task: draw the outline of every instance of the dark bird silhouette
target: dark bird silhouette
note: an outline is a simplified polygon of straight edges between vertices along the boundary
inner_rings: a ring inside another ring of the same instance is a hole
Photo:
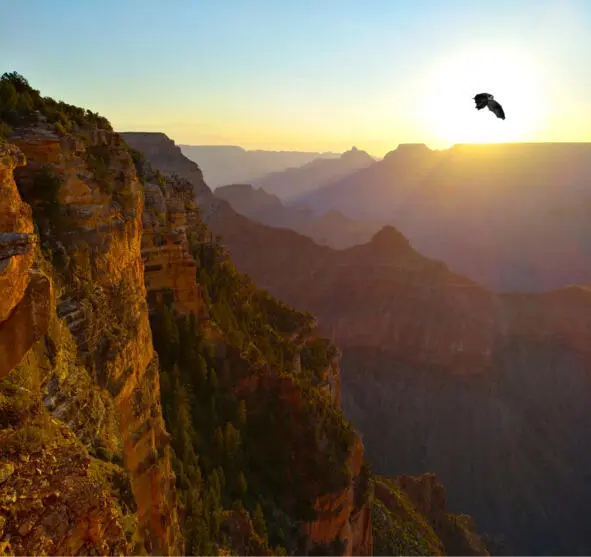
[[[505,119],[505,114],[503,109],[501,105],[496,101],[494,99],[493,95],[486,93],[480,93],[473,98],[475,101],[477,110],[480,110],[488,106],[489,110],[493,112],[498,118]]]

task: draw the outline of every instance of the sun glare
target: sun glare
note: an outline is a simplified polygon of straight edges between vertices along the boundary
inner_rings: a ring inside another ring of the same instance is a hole
[[[425,132],[442,148],[458,143],[489,143],[519,141],[535,141],[538,130],[543,126],[546,108],[543,85],[535,63],[521,52],[500,48],[476,48],[463,50],[459,55],[445,57],[425,80],[426,95],[422,102]],[[476,93],[489,92],[502,105],[506,115],[506,120],[499,119],[487,108],[478,111],[472,98]]]

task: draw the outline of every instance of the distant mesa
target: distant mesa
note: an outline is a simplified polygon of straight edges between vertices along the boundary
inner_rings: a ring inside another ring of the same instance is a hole
[[[347,161],[352,161],[367,162],[368,165],[374,162],[374,159],[366,152],[357,148],[357,147],[353,146],[350,150],[343,153],[339,159]]]
[[[406,144],[401,144],[395,149],[389,152],[385,155],[384,160],[396,155],[397,156],[402,153],[406,155],[411,154],[431,154],[433,151],[426,144],[422,143],[404,143]]]
[[[251,182],[256,186],[276,195],[284,202],[289,203],[299,202],[301,196],[318,189],[328,184],[345,177],[361,169],[371,166],[376,160],[367,153],[354,147],[337,158],[318,158],[300,166],[294,166],[281,171],[271,173]]]
[[[222,185],[241,183],[250,183],[270,173],[283,171],[289,168],[301,166],[317,159],[339,159],[341,153],[323,152],[282,151],[260,150],[249,150],[235,146],[208,146],[180,145],[182,153],[191,160],[200,166],[207,184],[214,189]]]

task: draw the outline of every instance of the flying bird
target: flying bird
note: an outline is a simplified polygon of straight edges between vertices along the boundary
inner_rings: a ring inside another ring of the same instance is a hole
[[[493,95],[486,93],[480,93],[473,98],[475,101],[477,110],[480,110],[488,106],[489,110],[493,112],[498,118],[505,119],[505,114],[501,105],[496,101],[494,99]]]

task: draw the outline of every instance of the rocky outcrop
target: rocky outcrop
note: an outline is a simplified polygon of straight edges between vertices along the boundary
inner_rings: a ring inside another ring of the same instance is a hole
[[[6,320],[10,313],[22,298],[29,282],[29,276],[27,272],[30,268],[34,257],[31,249],[31,236],[33,232],[33,224],[30,207],[22,201],[13,178],[13,170],[25,163],[25,158],[22,152],[13,145],[0,143],[0,283],[0,288],[5,294],[0,301],[0,322]]]
[[[0,275],[0,281],[10,274],[12,299],[3,298],[2,312],[11,314],[0,326],[0,351],[8,357],[1,362],[10,372],[7,378],[37,376],[36,388],[46,408],[61,423],[67,424],[89,452],[122,461],[130,478],[141,544],[149,551],[163,554],[182,552],[167,434],[162,418],[159,396],[158,365],[152,346],[141,253],[143,195],[127,147],[117,134],[94,128],[59,137],[39,114],[34,122],[15,128],[10,140],[26,155],[27,165],[14,171],[20,192],[32,208],[39,228],[41,249],[12,254],[10,263]],[[3,194],[0,204],[0,232],[33,233],[30,207],[22,202],[5,171],[3,185],[14,198]],[[74,522],[70,528],[90,528],[98,540],[110,527],[89,507],[89,526]],[[84,543],[79,546],[57,545],[45,551],[84,552]],[[30,530],[27,544],[41,544],[42,530]],[[117,545],[104,546],[104,551],[120,551]],[[49,285],[56,283],[54,296]]]
[[[193,187],[195,199],[199,203],[212,196],[211,191],[204,181],[202,172],[197,164],[183,156],[180,147],[163,133],[152,133],[130,132],[120,134],[126,143],[144,154],[154,167],[167,176],[177,175],[189,181]]]
[[[441,541],[448,555],[489,555],[488,549],[478,535],[472,518],[465,515],[453,515],[447,512],[444,486],[439,482],[434,474],[426,474],[416,477],[405,475],[395,477],[394,481],[408,497],[416,510],[425,517]],[[377,483],[375,490],[376,497],[382,500],[386,500],[388,495],[384,485]]]
[[[24,154],[14,146],[0,143],[0,291],[4,294],[0,300],[0,378],[6,375],[14,366],[18,364],[29,349],[47,331],[50,315],[50,282],[42,273],[33,269],[35,238],[33,234],[33,224],[30,207],[22,202],[13,178],[13,169],[25,163]]]
[[[11,258],[16,255],[23,255],[29,253],[31,246],[31,237],[29,234],[9,233],[0,234],[0,260],[5,260]]]
[[[372,555],[371,510],[364,500],[360,502],[355,488],[361,472],[364,450],[360,437],[356,435],[348,457],[345,464],[350,472],[352,480],[351,484],[341,491],[326,494],[320,497],[315,501],[314,506],[317,516],[315,520],[304,525],[304,529],[307,539],[306,551],[316,555],[320,547],[332,555]]]
[[[188,234],[195,225],[195,204],[191,183],[182,179],[178,179],[174,182],[170,181],[170,188],[160,184],[147,182],[144,187],[145,197],[145,207],[143,215],[142,257],[144,262],[146,288],[149,295],[155,295],[159,301],[168,290],[174,297],[175,306],[178,311],[185,314],[192,313],[198,317],[206,316],[206,309],[196,277],[197,266],[189,245]]]
[[[29,283],[25,293],[7,319],[0,323],[0,378],[4,377],[19,363],[35,342],[41,338],[47,331],[50,322],[51,306],[51,284],[48,278],[35,270],[31,269],[26,272]]]
[[[56,363],[49,326],[55,315],[52,281],[39,266],[42,262],[37,252],[30,207],[22,201],[14,182],[12,172],[15,166],[25,162],[22,152],[12,145],[0,145],[0,227],[6,263],[0,274],[4,318],[0,323],[0,378],[5,377],[0,383],[0,553],[21,555],[48,554],[68,555],[128,553],[132,551],[124,529],[124,517],[111,487],[102,474],[94,474],[89,454],[69,428],[62,422],[50,417],[42,410],[42,390],[48,379],[41,367],[51,368],[51,361],[38,360],[39,354],[48,352]]]
[[[376,477],[374,481],[374,531],[376,555],[402,554],[407,555],[490,555],[487,547],[477,533],[472,519],[465,515],[454,515],[447,512],[444,488],[433,474],[425,474],[419,477],[403,476],[392,478]]]
[[[122,493],[120,500],[114,498],[113,487],[104,481],[103,463],[89,457],[83,447],[67,427],[50,418],[50,424],[44,423],[42,429],[30,421],[20,434],[11,434],[9,429],[0,430],[0,445],[5,450],[4,458],[0,457],[0,552],[4,555],[97,555],[132,554],[135,549],[128,539],[134,524],[126,524],[120,505],[133,504],[129,494]],[[123,483],[118,489],[126,488]],[[43,430],[43,438],[38,435]]]

